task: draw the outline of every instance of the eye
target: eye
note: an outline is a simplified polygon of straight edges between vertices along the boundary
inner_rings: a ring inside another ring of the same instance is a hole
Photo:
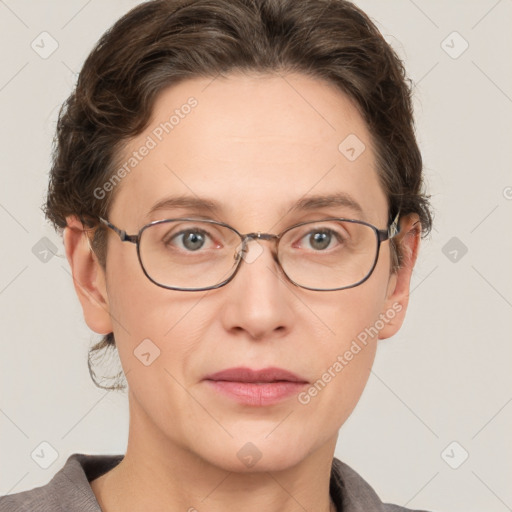
[[[311,246],[315,249],[322,250],[328,248],[332,240],[332,233],[324,230],[325,231],[316,231],[309,235],[308,241]]]
[[[306,240],[310,247],[316,250],[324,250],[328,248],[338,240],[339,240],[338,234],[329,229],[323,229],[321,230],[316,230],[312,231],[305,236],[304,236],[302,240]]]
[[[329,250],[343,249],[350,239],[348,233],[340,226],[333,224],[328,225],[319,225],[312,229],[311,226],[305,226],[298,228],[293,237],[297,241],[291,245],[295,248],[302,248],[306,250],[311,250],[315,252],[321,252]]]
[[[188,252],[196,252],[202,249],[207,249],[214,248],[215,244],[211,236],[206,230],[198,228],[188,228],[190,229],[183,230],[173,234],[171,233],[166,236],[163,241],[165,246],[171,248],[174,246]]]

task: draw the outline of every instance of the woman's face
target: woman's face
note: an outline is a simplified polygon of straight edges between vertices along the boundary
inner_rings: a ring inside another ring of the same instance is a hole
[[[188,451],[208,462],[231,471],[249,470],[254,459],[258,470],[288,468],[324,445],[334,447],[338,430],[355,407],[367,381],[375,354],[377,339],[394,333],[397,321],[381,321],[397,316],[401,305],[390,306],[396,276],[390,276],[390,242],[383,242],[377,266],[369,279],[356,288],[325,292],[298,288],[285,279],[272,256],[272,241],[251,241],[249,254],[233,280],[221,288],[198,292],[174,291],[155,286],[142,272],[134,244],[124,243],[109,229],[105,300],[130,393],[131,433],[141,444],[156,437],[163,453],[168,445]],[[380,229],[387,228],[387,202],[376,173],[375,156],[365,122],[347,97],[326,83],[300,75],[281,76],[231,75],[227,78],[187,80],[166,90],[157,99],[149,127],[126,146],[118,167],[129,161],[126,174],[114,188],[116,194],[108,220],[130,234],[136,234],[143,225],[155,220],[198,215],[225,222],[242,233],[259,232],[278,233],[294,223],[326,217],[346,217],[368,221]],[[281,399],[258,404],[243,402],[204,379],[208,375],[238,366],[258,370],[274,366],[292,372],[306,382]],[[321,206],[308,210],[290,210],[297,201],[308,197],[345,193],[360,205],[362,212],[345,205]],[[213,200],[221,205],[218,212],[179,207],[164,207],[148,214],[157,201],[176,196]]]

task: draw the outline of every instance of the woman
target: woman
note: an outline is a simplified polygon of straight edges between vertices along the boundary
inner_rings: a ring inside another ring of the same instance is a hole
[[[103,36],[84,64],[76,88],[60,113],[46,208],[47,217],[62,233],[75,287],[88,327],[105,337],[94,351],[117,348],[129,388],[130,430],[125,456],[72,455],[47,486],[0,498],[0,510],[61,508],[70,511],[201,510],[293,511],[394,511],[407,509],[383,503],[361,476],[333,456],[339,430],[354,409],[368,379],[379,339],[387,339],[400,329],[407,309],[410,280],[421,238],[432,229],[428,198],[422,190],[422,163],[414,133],[410,94],[401,62],[366,15],[344,0],[159,0],[143,3],[123,17]]]

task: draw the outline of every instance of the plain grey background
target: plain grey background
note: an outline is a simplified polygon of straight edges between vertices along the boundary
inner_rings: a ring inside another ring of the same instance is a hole
[[[512,511],[512,388],[510,323],[512,303],[511,267],[512,149],[511,0],[361,0],[356,2],[373,18],[384,35],[400,55],[415,86],[415,105],[418,137],[424,159],[427,185],[435,211],[435,228],[430,238],[423,241],[414,274],[409,309],[404,327],[393,339],[381,341],[372,374],[358,407],[341,430],[336,455],[365,477],[384,501],[435,511]],[[0,221],[2,234],[0,276],[1,353],[0,442],[0,496],[46,484],[71,453],[124,453],[128,431],[127,395],[97,389],[90,379],[86,365],[88,347],[100,338],[85,326],[60,240],[39,211],[46,191],[52,141],[58,108],[70,93],[84,59],[105,29],[139,1],[105,0],[0,0],[0,33],[2,64],[0,69],[1,147]],[[34,455],[43,451],[49,457],[43,462]]]

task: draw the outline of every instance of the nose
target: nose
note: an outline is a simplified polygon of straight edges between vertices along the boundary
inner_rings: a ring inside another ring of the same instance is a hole
[[[225,328],[229,331],[245,332],[253,339],[261,339],[274,336],[281,336],[290,330],[293,320],[292,304],[290,300],[293,296],[289,288],[292,284],[287,281],[278,264],[272,240],[266,237],[260,238],[252,237],[247,240],[242,262],[235,277],[223,288],[224,298],[222,313],[222,318]]]

